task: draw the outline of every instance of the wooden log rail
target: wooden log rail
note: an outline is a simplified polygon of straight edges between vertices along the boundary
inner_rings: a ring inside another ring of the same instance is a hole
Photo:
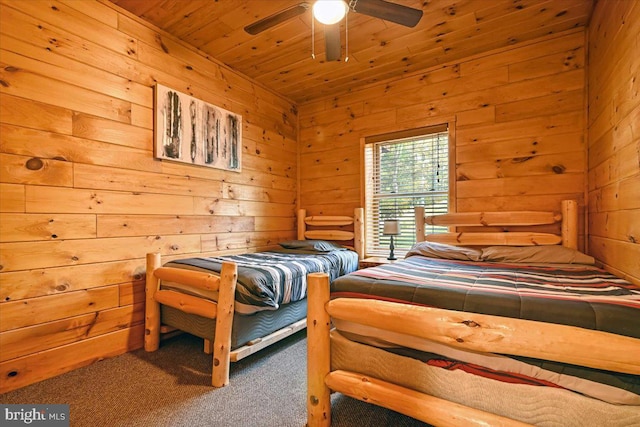
[[[491,226],[508,224],[521,226],[547,224],[553,224],[562,220],[562,215],[553,212],[537,211],[520,211],[516,212],[478,212],[456,213],[445,214],[441,215],[425,216],[425,223],[430,225],[451,226]]]
[[[330,389],[338,391],[345,395],[401,413],[409,415],[416,419],[438,426],[460,426],[525,427],[531,425],[462,405],[413,390],[371,377],[351,372],[338,370],[329,373],[325,379],[327,385]]]
[[[192,286],[208,291],[218,291],[220,284],[220,277],[208,273],[190,270],[171,268],[165,267],[161,267],[154,270],[154,275],[161,280],[170,281]]]
[[[211,319],[215,319],[217,314],[217,304],[213,301],[171,290],[161,290],[157,289],[154,294],[155,302],[172,307],[184,312],[197,315]],[[156,269],[153,273],[157,279],[167,281],[180,283],[208,291],[218,291],[220,284],[220,277],[210,274],[196,271],[161,267]]]
[[[426,236],[424,240],[434,242],[452,245],[472,246],[485,245],[526,246],[551,245],[556,245],[562,242],[562,236],[546,233],[520,232],[462,232],[458,233],[454,232],[446,233],[430,234]]]
[[[431,340],[451,346],[473,351],[515,355],[555,361],[594,368],[640,375],[640,365],[637,358],[640,353],[640,339],[584,328],[527,320],[419,306],[378,300],[351,298],[338,298],[328,303],[326,309],[330,317]]]

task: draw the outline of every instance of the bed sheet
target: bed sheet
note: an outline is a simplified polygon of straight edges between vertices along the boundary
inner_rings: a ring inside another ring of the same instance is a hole
[[[408,357],[347,339],[335,331],[331,332],[331,370],[342,370],[360,373],[440,398],[538,426],[556,426],[568,427],[599,426],[623,427],[640,425],[640,406],[612,404],[561,388],[509,383],[478,375],[473,375],[461,370],[449,370],[430,365],[412,357]]]

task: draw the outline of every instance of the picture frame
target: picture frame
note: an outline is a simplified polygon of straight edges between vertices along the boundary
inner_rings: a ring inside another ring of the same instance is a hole
[[[241,172],[242,134],[242,116],[229,111],[163,85],[155,84],[154,103],[154,158],[237,172]]]

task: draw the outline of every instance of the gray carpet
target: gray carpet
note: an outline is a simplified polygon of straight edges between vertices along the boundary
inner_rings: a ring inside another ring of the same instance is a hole
[[[140,350],[105,360],[57,377],[0,396],[0,403],[45,404],[65,403],[70,405],[71,427],[166,426],[223,426],[302,427],[306,422],[306,331],[302,331],[231,366],[229,387],[218,389],[211,388],[211,357],[203,353],[203,340],[184,334],[162,342],[160,350],[151,354]],[[427,425],[405,416],[335,393],[332,397],[332,426],[337,427],[355,426],[396,427],[414,427]]]

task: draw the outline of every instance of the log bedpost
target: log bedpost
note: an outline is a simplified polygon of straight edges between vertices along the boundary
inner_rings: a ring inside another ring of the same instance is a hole
[[[160,334],[160,305],[155,299],[155,293],[158,289],[159,283],[159,279],[154,275],[154,271],[161,266],[161,257],[160,253],[148,253],[146,257],[146,279],[145,290],[146,294],[145,309],[145,326],[144,347],[146,351],[150,352],[155,351],[159,348]]]
[[[414,208],[416,231],[416,242],[421,242],[425,240],[425,210],[423,206],[417,206]]]
[[[329,427],[331,423],[330,391],[325,382],[325,377],[330,373],[330,318],[324,306],[329,302],[330,295],[329,278],[326,273],[310,273],[308,279],[307,350],[307,427]]]
[[[576,200],[563,200],[561,204],[562,214],[562,245],[569,248],[576,249],[578,248],[578,208]]]
[[[300,240],[305,240],[306,224],[305,220],[306,216],[306,210],[304,209],[300,209],[298,210],[297,221],[297,239]]]
[[[237,264],[223,261],[220,276],[219,296],[218,299],[215,335],[213,349],[212,384],[215,387],[223,387],[229,384],[230,357],[231,345],[231,333],[234,314],[235,293],[237,276]]]
[[[364,238],[365,234],[364,225],[364,208],[354,208],[354,236],[355,234],[354,247],[355,251],[357,252],[360,260],[364,259],[364,250],[365,243]]]

